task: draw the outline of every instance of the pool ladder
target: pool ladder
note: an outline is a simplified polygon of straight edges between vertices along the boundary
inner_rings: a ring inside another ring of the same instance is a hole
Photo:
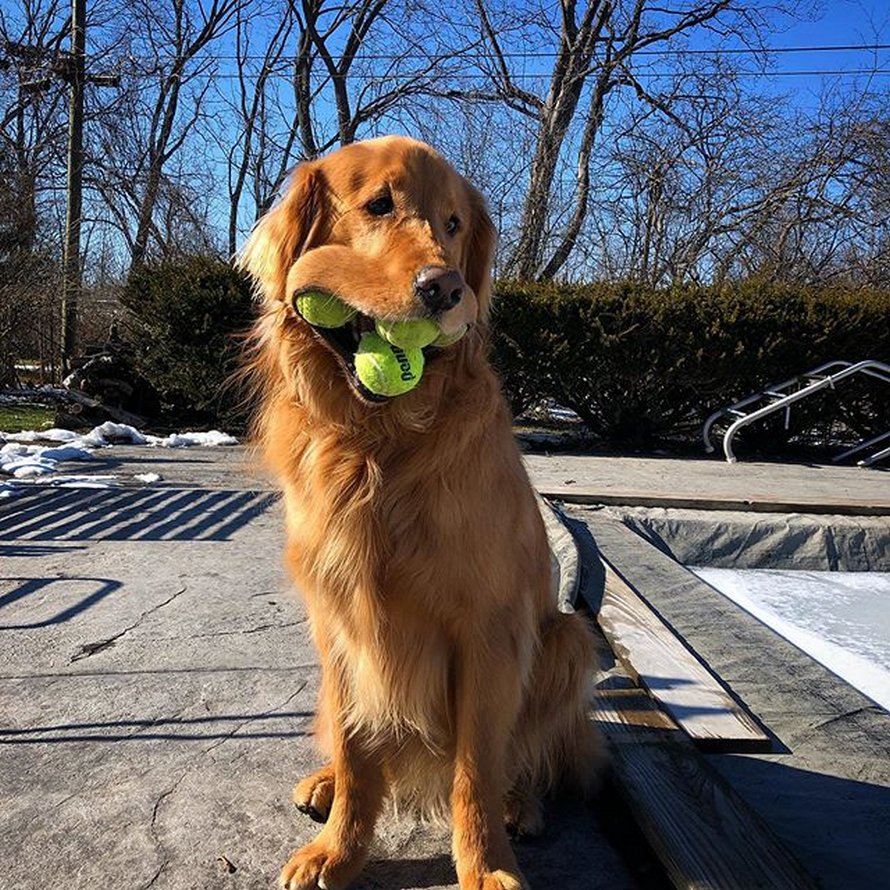
[[[734,463],[737,459],[732,448],[733,438],[740,429],[778,411],[785,411],[785,430],[790,427],[791,409],[794,403],[828,388],[834,389],[839,382],[859,374],[864,374],[890,384],[890,365],[876,360],[866,360],[854,363],[838,360],[825,364],[783,382],[770,385],[761,391],[714,412],[706,419],[702,432],[706,452],[711,453],[716,450],[711,441],[712,428],[718,420],[728,415],[736,418],[727,429],[723,437],[723,449],[727,462]],[[866,449],[890,439],[890,430],[882,434],[862,442],[838,455],[833,460],[837,462]],[[858,466],[870,466],[890,455],[890,447],[885,447],[858,461]],[[759,407],[755,405],[766,402]]]

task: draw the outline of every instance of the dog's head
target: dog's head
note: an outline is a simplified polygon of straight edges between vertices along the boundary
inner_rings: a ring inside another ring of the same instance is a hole
[[[432,147],[405,137],[386,137],[348,145],[322,159],[304,163],[295,170],[282,198],[257,224],[239,258],[239,265],[252,276],[268,310],[287,317],[298,335],[305,334],[296,360],[312,360],[311,350],[322,349],[337,362],[321,362],[348,382],[354,395],[368,398],[356,377],[352,360],[361,333],[373,327],[375,319],[400,320],[434,318],[445,335],[486,320],[490,301],[490,274],[495,237],[484,199]],[[360,313],[346,327],[330,330],[313,327],[292,310],[293,296],[308,290],[329,291]],[[435,361],[435,349],[428,348],[428,360]]]

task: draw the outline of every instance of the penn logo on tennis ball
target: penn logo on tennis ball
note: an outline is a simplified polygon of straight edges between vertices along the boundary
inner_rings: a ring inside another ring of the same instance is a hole
[[[401,372],[400,376],[403,381],[407,382],[416,379],[416,375],[412,372],[410,361],[404,350],[397,346],[391,344],[391,350],[399,365]]]

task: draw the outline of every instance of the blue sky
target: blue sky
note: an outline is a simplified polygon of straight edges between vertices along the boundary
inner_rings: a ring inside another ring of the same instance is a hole
[[[865,44],[890,44],[890,4],[885,0],[821,0],[811,17],[805,17],[779,24],[781,31],[770,36],[769,44],[776,47],[833,46]],[[885,69],[884,73],[874,74],[873,85],[890,90],[890,50],[866,51],[838,50],[799,52],[774,55],[772,69],[779,74],[774,81],[768,80],[764,84],[783,94],[789,94],[795,102],[804,105],[812,104],[824,84],[838,79],[849,80],[849,76],[812,74],[797,76],[789,76],[780,72],[805,71],[809,72],[836,71],[856,69]],[[777,25],[782,19],[775,18]]]
[[[871,87],[890,90],[890,50],[870,51],[840,50],[814,51],[778,53],[771,57],[769,70],[775,74],[757,71],[753,60],[743,57],[732,57],[751,72],[750,87],[758,93],[773,94],[791,107],[810,108],[818,106],[822,94],[836,84],[842,88],[865,83],[869,75],[857,76],[809,74],[787,76],[792,72],[826,72],[883,69],[883,73],[872,75]],[[811,10],[811,14],[800,12],[793,18],[774,15],[771,20],[775,30],[765,38],[771,47],[793,47],[890,43],[890,4],[885,0],[818,0],[814,3],[803,0],[784,0],[788,5]],[[552,57],[521,60],[513,57],[511,66],[523,86],[531,87],[544,94]],[[703,34],[691,38],[688,46],[693,49],[708,49],[714,46],[714,36]],[[321,97],[316,106],[316,115],[333,120],[333,110],[327,97]],[[638,72],[647,67],[653,72],[666,67],[658,57],[641,60]],[[383,129],[402,130],[411,123],[388,120]],[[252,218],[248,212],[242,224],[245,232]],[[525,49],[549,51],[552,47],[536,46]],[[721,45],[730,48],[741,45],[729,41]],[[457,4],[452,13],[460,18]],[[539,7],[539,2],[531,1],[531,5]],[[367,128],[359,135],[369,135]]]
[[[890,96],[890,50],[866,51],[837,50],[828,52],[812,51],[773,54],[770,63],[772,75],[752,71],[748,82],[754,91],[774,96],[789,107],[812,108],[818,106],[821,94],[835,83],[842,87],[862,86],[869,80],[868,76],[821,75],[817,74],[784,76],[794,71],[823,72],[877,69],[869,84],[872,90],[886,91]],[[817,0],[812,16],[800,14],[794,19],[773,16],[774,31],[765,40],[771,47],[792,47],[881,43],[890,44],[890,2],[886,0]],[[542,94],[546,91],[546,73],[553,62],[551,58],[512,59],[512,66],[519,75],[545,75],[536,81],[522,81]],[[221,147],[210,144],[199,146],[220,185],[225,183],[225,161]],[[219,66],[218,85],[224,90],[235,87],[233,62],[224,58]],[[227,196],[221,187],[213,197],[215,217],[224,220]],[[639,61],[638,74],[648,67],[650,71],[664,70],[663,60],[655,57]],[[333,118],[329,97],[320,97],[315,109],[320,118]],[[690,39],[690,49],[713,48],[713,37],[698,35]],[[411,129],[412,119],[388,119],[380,125],[386,129]],[[771,2],[781,2],[798,9],[810,7],[814,0],[760,0],[764,8]],[[94,30],[89,50],[97,55],[95,65],[101,69],[100,37]],[[556,17],[556,0],[517,0],[516,5],[540,6],[551,3]],[[552,46],[524,44],[512,49],[550,52]],[[221,131],[237,124],[223,111],[219,123]],[[460,17],[461,1],[457,0],[444,15]],[[235,142],[236,132],[222,132],[222,144]],[[243,223],[245,232],[253,220],[248,207]],[[751,60],[743,57],[738,60],[751,68]],[[269,4],[267,15],[271,16],[274,6]],[[286,86],[286,76],[283,70],[282,83]]]

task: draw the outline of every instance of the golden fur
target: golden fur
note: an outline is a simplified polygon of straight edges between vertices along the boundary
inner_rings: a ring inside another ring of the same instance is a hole
[[[482,197],[427,145],[405,138],[389,137],[352,145],[296,169],[284,197],[257,225],[239,260],[255,280],[265,308],[256,328],[252,371],[260,386],[256,438],[284,489],[287,527],[287,564],[305,600],[323,671],[317,715],[318,737],[331,763],[295,786],[295,803],[326,823],[315,841],[292,855],[280,878],[287,889],[347,887],[363,866],[375,821],[386,796],[432,809],[450,804],[454,829],[454,853],[461,890],[513,890],[524,885],[503,822],[521,831],[539,828],[538,794],[560,779],[586,784],[598,749],[585,714],[593,641],[581,616],[558,613],[550,585],[550,563],[544,527],[511,431],[510,414],[487,358],[487,328],[494,233]],[[310,285],[334,292],[370,317],[407,318],[424,314],[413,285],[418,270],[429,265],[460,270],[466,286],[459,304],[439,317],[443,331],[473,323],[465,338],[431,358],[418,388],[384,403],[369,403],[350,386],[348,368],[289,305],[293,291]],[[382,194],[392,196],[392,213],[374,216],[367,205]]]

